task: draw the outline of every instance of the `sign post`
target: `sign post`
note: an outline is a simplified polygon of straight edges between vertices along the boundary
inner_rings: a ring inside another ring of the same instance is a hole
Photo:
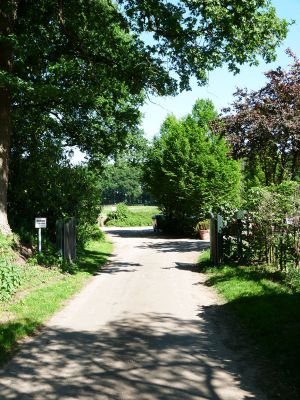
[[[41,230],[42,228],[46,228],[47,224],[47,219],[45,218],[35,218],[35,228],[39,229],[38,230],[38,252],[40,253],[42,250],[42,237]]]

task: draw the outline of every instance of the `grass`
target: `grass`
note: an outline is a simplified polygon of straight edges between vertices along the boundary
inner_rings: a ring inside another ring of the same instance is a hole
[[[155,206],[136,205],[134,206],[128,206],[129,210],[133,212],[145,212],[145,213],[149,212],[155,214],[158,212],[159,212],[157,207]],[[104,205],[102,209],[102,214],[106,215],[110,212],[112,211],[113,207],[116,207],[116,205]]]
[[[83,287],[90,277],[98,271],[105,262],[112,249],[112,244],[106,241],[95,241],[89,243],[83,252],[79,256],[78,264],[79,268],[77,273],[73,275],[63,273],[58,269],[48,269],[35,265],[26,265],[27,272],[22,284],[10,302],[0,304],[1,321],[0,330],[0,363],[5,362],[16,348],[17,341],[36,332],[42,324],[64,305],[65,302]]]
[[[293,290],[286,285],[283,274],[271,268],[259,266],[241,266],[225,265],[221,267],[211,267],[209,261],[209,250],[201,254],[199,261],[201,269],[208,274],[208,285],[214,286],[227,302],[227,306],[234,312],[246,332],[257,345],[261,351],[272,364],[283,378],[282,387],[288,386],[293,388],[296,398],[300,398],[300,383],[299,379],[300,373],[300,342],[299,338],[300,328],[300,289]]]
[[[154,206],[128,206],[128,213],[126,218],[121,220],[117,219],[113,219],[109,220],[106,224],[108,226],[130,227],[139,226],[152,226],[152,216],[159,213],[159,209]],[[111,206],[104,206],[103,214],[107,213],[108,214],[111,210]]]

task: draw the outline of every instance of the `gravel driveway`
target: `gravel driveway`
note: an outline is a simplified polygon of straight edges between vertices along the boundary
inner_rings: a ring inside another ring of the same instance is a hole
[[[236,344],[233,335],[226,327],[226,317],[222,311],[222,305],[212,289],[205,285],[205,276],[197,272],[194,264],[201,250],[209,244],[198,240],[173,238],[156,235],[148,228],[112,228],[107,231],[115,245],[114,253],[105,269],[98,275],[60,312],[51,319],[41,334],[28,342],[0,375],[0,399],[52,399],[169,400],[227,400],[266,399],[255,386],[257,374],[252,362],[248,361],[247,351]]]

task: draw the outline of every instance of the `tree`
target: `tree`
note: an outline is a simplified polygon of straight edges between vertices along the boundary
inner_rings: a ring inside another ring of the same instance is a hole
[[[103,204],[113,204],[118,203],[135,204],[149,202],[151,196],[145,190],[142,180],[142,170],[148,148],[148,142],[144,136],[144,131],[138,131],[128,135],[127,143],[124,149],[116,154],[113,160],[110,160],[106,165],[102,176],[101,174],[103,194]]]
[[[101,210],[101,185],[99,174],[92,170],[86,165],[71,165],[68,155],[59,142],[46,141],[33,152],[29,151],[22,157],[13,154],[11,158],[11,168],[12,172],[9,187],[9,218],[12,228],[22,236],[26,232],[34,232],[34,218],[39,217],[47,217],[47,232],[50,239],[54,239],[56,220],[66,217],[76,217],[80,229],[85,226],[94,225]]]
[[[225,5],[221,2],[187,1],[169,2],[161,0],[150,1],[130,0],[93,0],[89,1],[63,0],[2,0],[0,7],[0,156],[1,162],[0,189],[0,229],[4,232],[9,232],[6,214],[8,175],[8,161],[12,129],[24,138],[34,137],[38,142],[46,134],[58,139],[65,145],[76,145],[89,154],[92,161],[97,162],[123,144],[127,135],[139,122],[139,109],[145,92],[160,94],[175,94],[178,90],[189,89],[189,78],[194,74],[200,84],[206,83],[206,72],[227,62],[231,71],[237,72],[239,64],[246,62],[256,65],[258,54],[268,61],[274,60],[275,48],[285,36],[287,31],[287,22],[276,17],[275,11],[266,0],[250,0],[242,4],[237,0],[230,0]],[[146,44],[143,39],[146,35],[149,39]]]
[[[267,83],[261,90],[249,92],[240,88],[235,94],[236,98],[231,108],[225,109],[220,121],[223,128],[223,133],[232,147],[232,153],[235,158],[244,160],[246,180],[251,187],[260,184],[268,186],[281,183],[289,179],[295,180],[299,177],[300,165],[300,62],[291,51],[286,51],[294,60],[289,70],[278,69],[270,71],[265,74],[268,79]],[[216,129],[220,132],[220,123]]]
[[[102,178],[103,196],[103,204],[110,204],[123,203],[130,204],[137,204],[142,196],[141,174],[141,167],[130,165],[125,160],[121,160],[113,164],[109,164],[106,168]]]
[[[216,212],[225,207],[235,208],[239,202],[239,183],[240,175],[239,166],[237,162],[227,157],[228,150],[223,139],[217,137],[211,134],[209,127],[210,121],[218,116],[210,100],[198,100],[194,106],[191,114],[179,121],[171,114],[163,123],[159,137],[155,138],[146,163],[144,177],[150,191],[166,214],[168,220],[173,221],[181,228],[189,217],[195,217],[199,220],[206,218],[210,211]]]

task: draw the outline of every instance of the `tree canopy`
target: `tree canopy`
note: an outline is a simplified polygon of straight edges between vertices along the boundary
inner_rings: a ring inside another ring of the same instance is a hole
[[[103,204],[114,204],[118,203],[135,204],[149,202],[150,198],[149,193],[146,192],[142,181],[142,169],[148,147],[148,141],[143,135],[144,131],[139,131],[128,136],[127,144],[123,150],[117,153],[113,159],[111,159],[106,163],[103,174],[101,175],[102,181],[102,198]]]
[[[182,228],[188,218],[192,217],[199,220],[206,218],[210,211],[216,212],[225,207],[235,208],[239,204],[239,194],[240,170],[237,162],[227,157],[228,150],[223,139],[216,137],[210,132],[209,124],[212,119],[216,118],[217,114],[211,100],[198,100],[194,106],[191,114],[180,120],[171,115],[167,117],[161,128],[160,136],[155,139],[151,148],[145,166],[144,179],[153,195],[166,214],[168,219],[175,221],[177,227]]]
[[[293,58],[293,62],[288,70],[284,70],[280,67],[265,74],[268,79],[267,84],[259,90],[249,92],[240,88],[235,94],[235,100],[231,107],[224,110],[223,115],[220,120],[224,135],[232,148],[232,154],[236,157],[244,160],[247,177],[250,185],[261,183],[265,185],[279,184],[285,180],[299,178],[300,164],[300,60],[288,49],[288,54]],[[216,125],[216,132],[220,131],[220,124]]]
[[[77,1],[73,0],[2,0],[0,7],[0,158],[1,165],[0,188],[0,225],[3,232],[8,230],[6,219],[6,194],[8,182],[8,162],[10,147],[23,158],[27,151],[23,145],[27,139],[38,147],[43,140],[60,140],[63,145],[76,146],[90,155],[91,162],[101,162],[106,156],[124,145],[127,136],[139,123],[140,114],[138,110],[147,92],[161,95],[172,94],[189,87],[190,77],[195,76],[200,84],[206,83],[206,72],[226,63],[232,71],[237,72],[240,64],[247,62],[255,65],[260,55],[267,61],[274,60],[276,47],[286,35],[288,23],[277,18],[274,8],[265,0],[250,0],[242,3],[238,0],[222,1],[207,1],[121,0],[114,2],[110,0]]]

